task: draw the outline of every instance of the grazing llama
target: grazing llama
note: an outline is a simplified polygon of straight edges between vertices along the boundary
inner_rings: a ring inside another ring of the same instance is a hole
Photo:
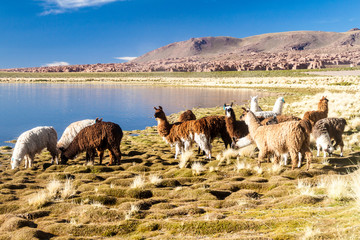
[[[312,126],[314,126],[316,122],[320,120],[320,119],[327,118],[328,116],[328,100],[327,98],[323,96],[320,100],[318,104],[318,110],[316,111],[308,111],[304,113],[303,119],[308,119],[311,123]]]
[[[122,130],[119,125],[111,122],[107,122],[99,121],[94,124],[84,128],[78,133],[74,139],[67,148],[60,148],[61,154],[61,163],[65,165],[68,159],[72,159],[78,154],[84,151],[86,151],[91,161],[93,162],[94,155],[95,149],[102,151],[108,149],[113,157],[111,157],[109,165],[120,164],[121,155],[120,146],[121,141],[123,136]],[[102,164],[102,156],[100,156],[100,164]]]
[[[167,119],[162,107],[160,105],[159,108],[154,107],[155,111],[154,116],[158,123],[158,133],[166,142],[172,146],[175,146],[175,159],[177,159],[177,156],[183,152],[189,150],[193,142],[196,142],[201,149],[201,150],[205,151],[206,156],[210,159],[211,157],[211,142],[210,131],[205,120],[203,119],[196,120],[192,120],[170,124]]]
[[[346,123],[346,120],[342,118],[325,118],[316,122],[313,129],[312,133],[316,141],[317,149],[317,156],[319,157],[320,153],[320,149],[322,149],[324,154],[324,158],[325,160],[327,151],[330,155],[339,144],[341,150],[340,156],[343,157],[343,149],[344,145],[342,137]],[[335,144],[333,147],[331,140],[335,140]]]
[[[66,149],[81,130],[86,127],[94,124],[98,122],[102,121],[102,119],[96,118],[95,120],[93,119],[87,119],[71,123],[64,131],[60,139],[57,144],[58,149],[62,148]],[[102,159],[104,154],[104,151],[98,151],[97,149],[97,153],[101,160]],[[87,154],[86,158],[88,159],[92,157],[88,155],[89,153],[88,151]],[[110,155],[111,159],[113,157],[110,151]],[[93,155],[96,153],[91,153]]]
[[[280,115],[282,114],[283,106],[283,105],[285,102],[284,98],[283,97],[279,97],[276,101],[273,107],[273,110],[271,111],[257,111],[253,112],[256,117],[261,118],[266,118],[275,116]],[[259,108],[257,100],[257,98],[256,97],[254,101],[252,97],[251,102],[251,108],[253,109],[257,109]]]
[[[25,168],[31,167],[34,160],[35,155],[41,152],[45,147],[49,151],[52,157],[51,165],[55,160],[58,165],[58,153],[56,145],[57,143],[57,133],[53,127],[44,126],[42,127],[37,127],[27,131],[21,134],[18,138],[15,145],[11,159],[11,164],[12,170],[19,166],[22,159],[25,159]]]
[[[235,113],[232,107],[233,103],[229,104],[231,105],[226,105],[225,103],[223,107],[225,111],[225,117],[226,127],[227,131],[231,138],[233,144],[239,139],[249,134],[249,130],[247,125],[246,124],[243,120],[237,121],[236,118]]]
[[[250,135],[256,144],[259,150],[258,165],[260,166],[262,160],[269,154],[275,154],[276,160],[278,162],[280,156],[289,152],[292,160],[292,169],[295,168],[297,162],[298,153],[305,154],[307,159],[307,170],[309,169],[312,157],[312,154],[309,147],[310,142],[309,129],[310,125],[307,120],[297,121],[290,121],[272,125],[261,126],[261,124],[253,113],[244,109],[246,112],[245,117],[245,121],[249,128]]]

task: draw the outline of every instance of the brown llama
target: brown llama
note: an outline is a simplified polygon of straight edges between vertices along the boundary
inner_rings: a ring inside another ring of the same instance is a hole
[[[88,152],[86,157],[93,161],[95,150],[104,152],[103,151],[107,149],[110,151],[110,156],[111,156],[109,165],[120,164],[121,155],[120,146],[121,141],[123,136],[122,130],[119,125],[111,122],[98,121],[98,122],[81,130],[78,134],[66,149],[60,147],[61,155],[61,163],[65,165],[68,159],[72,159],[78,154],[84,151]],[[102,164],[102,154],[100,154],[100,164]]]
[[[320,100],[318,104],[318,110],[314,111],[308,111],[304,113],[303,119],[308,119],[313,127],[317,121],[321,120],[319,119],[327,118],[328,116],[328,100],[327,98],[323,96]]]
[[[178,119],[178,122],[183,122],[191,120],[196,120],[196,117],[194,113],[190,110],[187,110],[181,114]]]
[[[199,146],[205,153],[210,160],[211,156],[211,142],[210,131],[207,125],[206,120],[202,119],[196,120],[192,120],[170,124],[167,119],[165,114],[161,106],[158,108],[154,107],[155,111],[154,116],[158,123],[158,132],[161,137],[168,143],[172,146],[175,146],[175,160],[178,155],[185,151],[189,150],[193,142],[196,142]]]
[[[292,170],[296,166],[298,154],[304,154],[307,159],[307,171],[310,167],[312,158],[312,154],[309,147],[310,143],[309,129],[310,125],[309,121],[305,120],[297,121],[290,121],[272,125],[262,126],[256,117],[252,112],[245,109],[246,113],[245,116],[245,121],[249,128],[250,135],[256,144],[259,150],[258,161],[258,165],[260,166],[262,160],[269,154],[275,154],[277,162],[280,156],[289,152],[292,160]]]
[[[248,126],[246,124],[243,120],[237,121],[236,118],[234,110],[232,108],[233,103],[229,105],[224,104],[225,116],[226,128],[228,133],[231,138],[233,144],[239,139],[249,134]]]
[[[346,124],[346,120],[342,118],[325,118],[316,122],[314,126],[312,134],[316,140],[317,150],[317,155],[319,158],[320,152],[321,147],[324,153],[324,158],[325,160],[327,151],[330,155],[339,144],[341,150],[340,156],[343,157],[343,149],[344,145],[342,137]],[[335,144],[333,147],[331,140],[335,140]]]

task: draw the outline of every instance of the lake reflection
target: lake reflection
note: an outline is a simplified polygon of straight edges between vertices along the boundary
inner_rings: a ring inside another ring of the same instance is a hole
[[[147,126],[153,126],[157,124],[153,116],[154,112],[153,107],[161,105],[167,115],[195,107],[216,107],[234,100],[239,104],[250,99],[251,95],[267,96],[271,93],[257,92],[253,90],[241,89],[213,88],[190,88],[168,87],[136,86],[113,84],[0,84],[0,99],[2,112],[0,120],[0,146],[5,145],[3,141],[15,139],[23,132],[37,126],[54,126],[58,133],[59,138],[66,127],[72,122],[84,119],[101,117],[106,121],[111,121],[119,124],[125,130],[143,129]]]

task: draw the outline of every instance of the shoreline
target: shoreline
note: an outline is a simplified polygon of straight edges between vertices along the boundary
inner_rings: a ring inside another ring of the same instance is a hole
[[[38,83],[47,84],[115,84],[141,86],[146,86],[150,85],[172,87],[207,87],[211,88],[215,87],[226,88],[244,88],[283,89],[311,89],[335,91],[356,91],[360,90],[360,76],[308,76],[304,77],[243,77],[239,78],[235,77],[214,77],[210,78],[202,77],[189,78],[183,77],[149,77],[145,78],[139,77],[97,77],[89,79],[85,77],[73,78],[60,77],[46,78],[6,77],[0,78],[0,83],[12,83],[17,84],[21,83],[34,84]]]

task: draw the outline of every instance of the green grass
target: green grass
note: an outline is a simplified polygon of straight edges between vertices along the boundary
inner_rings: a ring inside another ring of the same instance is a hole
[[[171,72],[131,73],[88,73],[79,72],[69,73],[26,73],[0,72],[0,78],[43,78],[47,79],[56,78],[87,78],[86,80],[87,82],[96,81],[96,78],[155,78],[159,77],[163,78],[165,77],[188,78],[222,78],[237,77],[241,78],[254,77],[294,77],[309,76],[304,73],[303,74],[304,70],[276,70],[274,71],[244,71],[236,72],[238,71],[216,72]],[[42,82],[44,80],[36,80]]]

